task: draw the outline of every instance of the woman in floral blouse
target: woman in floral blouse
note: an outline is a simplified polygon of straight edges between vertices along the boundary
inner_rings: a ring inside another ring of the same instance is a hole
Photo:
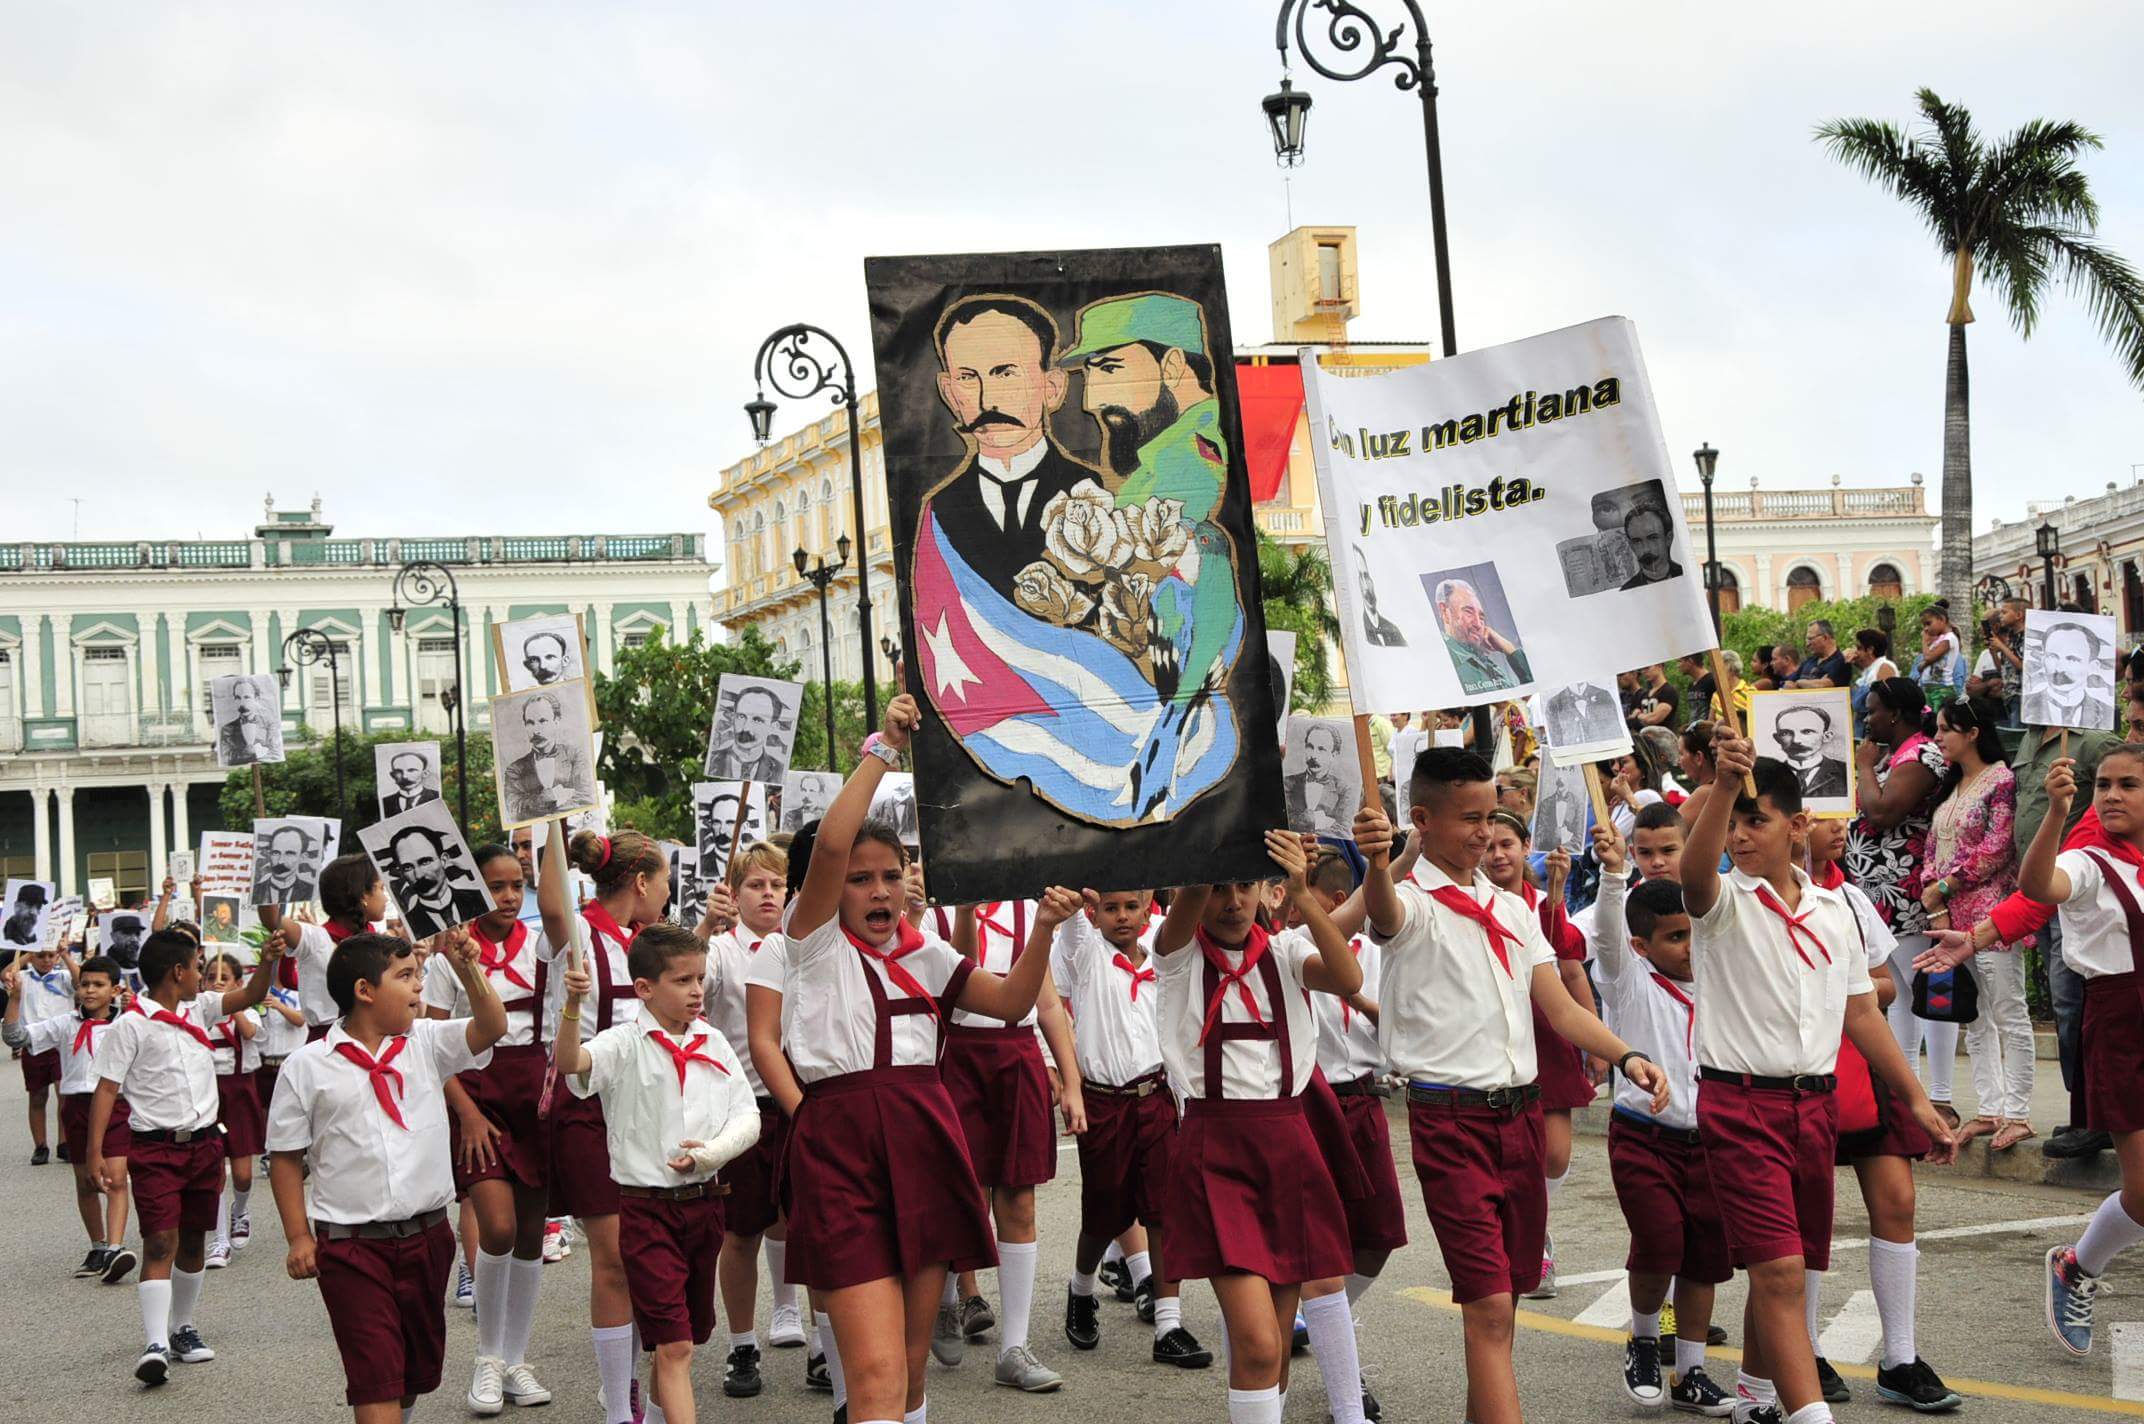
[[[1856,816],[1849,828],[1845,872],[1865,892],[1900,943],[1892,961],[1893,981],[1901,988],[1889,1011],[1892,1028],[1909,1063],[1915,1062],[1924,1036],[1929,1050],[1929,1094],[1938,1111],[1953,1128],[1959,1119],[1950,1105],[1958,1026],[1921,1020],[1912,1013],[1912,959],[1928,946],[1928,916],[1920,897],[1931,814],[1948,764],[1940,748],[1926,733],[1927,703],[1921,686],[1911,678],[1896,677],[1873,682],[1867,696],[1866,738],[1857,745]]]
[[[1968,701],[1955,701],[1938,713],[1937,743],[1949,762],[1932,820],[1922,901],[1934,930],[1975,925],[2017,887],[2013,827],[2016,787],[1993,723],[1981,718]],[[1961,1137],[1993,1134],[1992,1150],[2004,1151],[2036,1135],[2028,1120],[2034,1077],[2034,1035],[2026,1000],[2022,956],[2009,945],[1998,945],[1967,960],[1980,988],[1979,1016],[1964,1030],[1979,1104],[1977,1117],[1962,1126]]]

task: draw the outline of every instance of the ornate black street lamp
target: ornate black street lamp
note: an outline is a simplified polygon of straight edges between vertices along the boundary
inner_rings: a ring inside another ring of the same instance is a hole
[[[817,591],[822,625],[822,685],[829,767],[832,771],[840,771],[836,754],[836,738],[831,665],[831,637],[828,607],[828,588],[846,564],[851,545],[846,535],[836,539],[838,558],[831,565],[820,555],[815,567],[803,547],[793,550],[793,562],[798,574],[812,584]],[[865,655],[867,667],[869,661],[867,648]]]
[[[467,797],[465,699],[463,677],[462,613],[457,584],[450,570],[436,562],[427,560],[408,563],[399,570],[394,581],[394,603],[387,611],[392,630],[401,633],[408,609],[446,602],[452,616],[454,681],[450,696],[443,695],[442,699],[453,716],[456,740],[459,820],[466,834],[469,823]]]
[[[284,664],[276,670],[279,682],[286,691],[289,687],[293,666],[311,666],[325,661],[329,666],[334,744],[334,766],[336,782],[338,819],[347,820],[342,732],[339,659],[342,651],[337,642],[319,628],[305,627],[296,630],[286,637],[282,645]]]
[[[1722,625],[1719,592],[1719,571],[1716,554],[1713,489],[1718,452],[1707,442],[1693,453],[1702,487],[1707,541],[1707,549],[1704,582],[1717,642],[1721,635]]]
[[[2050,522],[2043,522],[2035,532],[2036,553],[2043,563],[2043,587],[2044,607],[2051,610],[2059,606],[2055,576],[2056,562],[2060,555],[2060,531]]]

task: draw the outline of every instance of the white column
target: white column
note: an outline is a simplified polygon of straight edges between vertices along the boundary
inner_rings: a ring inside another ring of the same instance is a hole
[[[54,614],[52,618],[54,645],[54,715],[61,717],[72,717],[75,712],[75,653],[71,638],[72,615]]]
[[[595,606],[597,627],[589,631],[592,648],[599,669],[606,673],[612,671],[614,658],[613,607],[609,602],[602,602]]]
[[[274,670],[275,664],[269,644],[268,622],[269,609],[257,606],[249,610],[251,630],[252,657],[246,671],[253,674],[269,673]]]
[[[140,710],[145,720],[160,716],[164,708],[164,702],[158,650],[161,640],[160,615],[155,612],[137,613],[139,637],[141,704]]]
[[[31,611],[22,616],[21,664],[20,677],[24,693],[25,718],[37,718],[44,716],[42,660],[43,634],[43,616]]]
[[[173,800],[173,847],[182,850],[192,850],[194,846],[190,831],[188,808],[188,795],[191,785],[183,780],[172,784]]]
[[[50,787],[34,786],[29,791],[32,800],[35,872],[36,879],[49,882],[53,880],[50,817]]]
[[[671,620],[666,632],[666,639],[674,646],[681,644],[686,640],[686,608],[684,602],[672,601],[670,605]]]
[[[383,703],[387,700],[383,691],[387,683],[386,673],[391,661],[390,639],[379,636],[380,618],[378,609],[360,609],[360,616],[364,624],[360,643],[371,664],[369,686],[371,699],[376,703]]]
[[[165,802],[168,783],[152,782],[148,784],[150,827],[150,859],[148,877],[152,895],[159,890],[168,860],[165,819]]]
[[[64,784],[56,788],[59,819],[59,860],[51,877],[57,886],[57,893],[62,896],[77,893],[76,876],[76,845],[73,807],[74,787]]]
[[[418,700],[415,687],[414,666],[410,653],[410,645],[405,623],[404,627],[391,629],[391,644],[387,653],[393,665],[397,704],[407,708],[409,720],[406,725],[415,730]]]

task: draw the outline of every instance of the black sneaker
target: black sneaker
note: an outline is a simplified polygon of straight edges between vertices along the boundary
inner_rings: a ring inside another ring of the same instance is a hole
[[[1877,1396],[1884,1402],[1906,1406],[1918,1412],[1929,1413],[1946,1412],[1962,1405],[1962,1396],[1950,1389],[1924,1360],[1917,1357],[1908,1364],[1879,1368],[1876,1384]]]
[[[1065,1336],[1075,1349],[1092,1351],[1099,1345],[1098,1314],[1098,1300],[1092,1295],[1083,1296],[1068,1290],[1064,1327]]]
[[[751,1398],[761,1394],[763,1383],[760,1370],[760,1351],[756,1345],[742,1344],[733,1347],[728,1354],[723,1385],[723,1393],[730,1398]]]
[[[1701,1366],[1680,1375],[1669,1392],[1670,1404],[1678,1411],[1710,1417],[1727,1417],[1732,1414],[1735,1402],[1732,1396],[1723,1391],[1711,1380]]]
[[[1134,1300],[1137,1317],[1142,1324],[1153,1325],[1155,1316],[1154,1299],[1154,1284],[1151,1274],[1138,1281],[1134,1289]]]
[[[1362,1404],[1364,1417],[1368,1424],[1378,1424],[1382,1417],[1381,1404],[1365,1384],[1362,1394]]]
[[[191,1364],[211,1362],[215,1359],[215,1352],[206,1344],[195,1325],[189,1324],[173,1329],[170,1345],[172,1357],[181,1363]]]
[[[108,1248],[102,1271],[102,1282],[108,1285],[120,1283],[139,1263],[136,1253],[130,1249],[122,1246]]]
[[[1815,1358],[1822,1399],[1829,1404],[1839,1404],[1851,1401],[1851,1393],[1847,1384],[1825,1357],[1819,1356]]]
[[[67,1145],[63,1140],[56,1149],[56,1157],[59,1162],[70,1163],[72,1159]]]
[[[983,1297],[978,1295],[968,1297],[960,1308],[959,1316],[962,1334],[967,1341],[973,1342],[983,1339],[997,1324],[993,1310]]]
[[[91,1248],[80,1265],[73,1274],[74,1279],[85,1279],[102,1274],[107,1258],[108,1248],[97,1246]]]
[[[1152,1349],[1154,1363],[1171,1365],[1183,1369],[1204,1369],[1213,1362],[1212,1352],[1202,1346],[1188,1330],[1180,1326],[1168,1331],[1155,1339]]]
[[[1309,1347],[1309,1332],[1307,1324],[1299,1312],[1294,1321],[1290,1347],[1290,1355],[1304,1353]]]
[[[834,1411],[832,1424],[848,1424],[848,1412],[847,1405],[845,1402]]]
[[[40,1145],[34,1148],[30,1163],[33,1167],[47,1165],[51,1159],[49,1147]]]
[[[1706,1340],[1708,1347],[1724,1346],[1728,1341],[1728,1333],[1724,1327],[1718,1324],[1712,1324],[1708,1326]]]
[[[1133,1298],[1133,1286],[1128,1267],[1122,1260],[1102,1262],[1096,1273],[1102,1283],[1109,1286],[1120,1302],[1129,1303]]]
[[[151,1388],[160,1386],[166,1382],[171,1362],[167,1347],[161,1343],[152,1343],[146,1347],[139,1359],[134,1374],[136,1379]]]
[[[2089,1157],[2110,1149],[2112,1145],[2111,1134],[2105,1131],[2096,1131],[2072,1125],[2057,1130],[2043,1145],[2042,1155],[2051,1159],[2069,1159]]]
[[[827,1358],[821,1353],[813,1353],[808,1356],[804,1375],[805,1385],[810,1390],[831,1393],[833,1388]]]
[[[1747,1416],[1747,1424],[1784,1424],[1785,1418],[1782,1407],[1776,1403],[1759,1405],[1753,1408]]]
[[[1638,1406],[1649,1409],[1658,1408],[1664,1400],[1665,1392],[1659,1361],[1660,1342],[1656,1337],[1631,1335],[1627,1340],[1622,1376],[1625,1393]]]

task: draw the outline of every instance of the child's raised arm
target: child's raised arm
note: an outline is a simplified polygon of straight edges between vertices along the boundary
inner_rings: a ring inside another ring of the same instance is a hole
[[[812,851],[810,865],[791,911],[791,942],[802,941],[836,914],[855,839],[868,814],[871,801],[891,764],[874,751],[862,757],[821,820]],[[882,744],[896,753],[907,750],[914,729],[920,724],[920,712],[912,696],[903,692],[888,705],[882,729]]]

